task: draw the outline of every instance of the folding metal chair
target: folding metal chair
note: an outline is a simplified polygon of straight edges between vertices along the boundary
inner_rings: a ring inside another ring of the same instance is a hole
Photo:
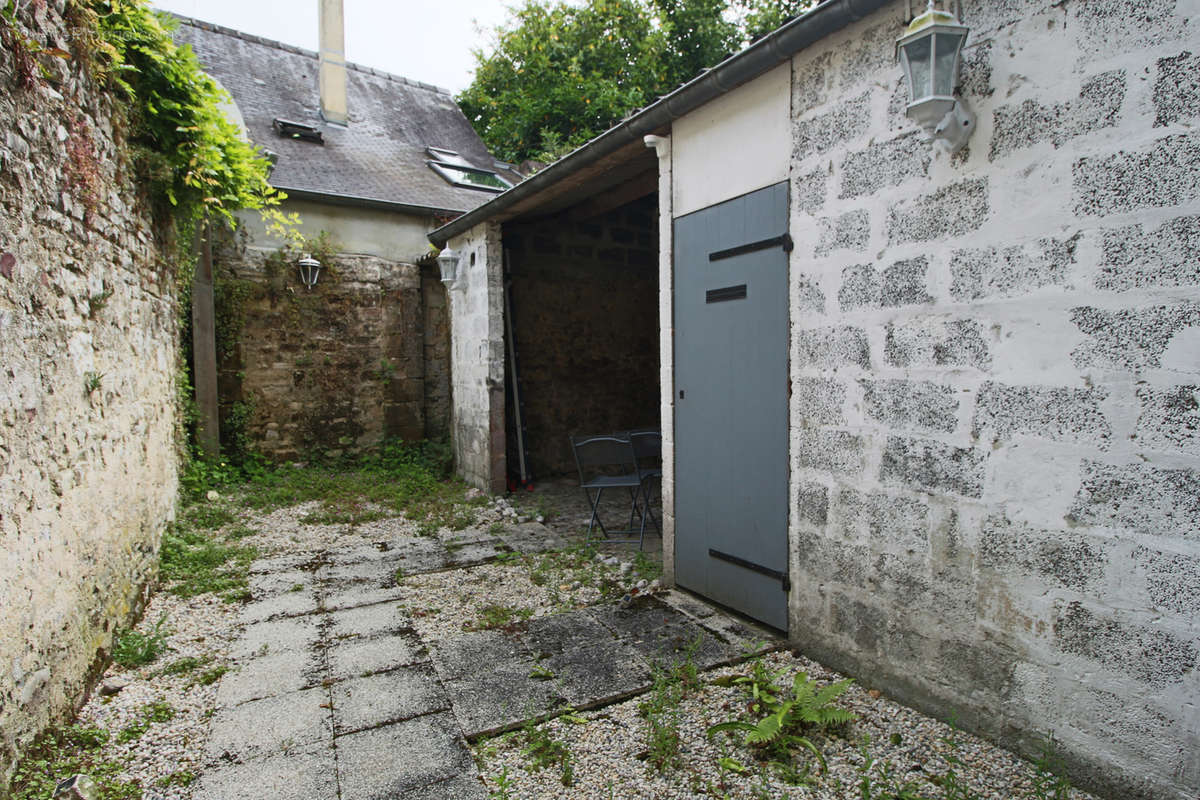
[[[661,534],[661,528],[653,513],[651,503],[651,487],[654,480],[662,480],[662,438],[660,430],[647,428],[627,432],[634,449],[636,467],[640,482],[640,495],[641,499],[639,513],[644,509],[644,514]]]
[[[609,542],[639,542],[639,548],[644,541],[645,516],[641,515],[640,529],[633,529],[634,516],[641,513],[639,506],[642,482],[638,469],[632,441],[627,434],[608,434],[610,435],[569,436],[580,476],[580,484],[592,510],[585,542],[590,543],[593,529],[597,527]],[[628,489],[630,497],[630,514],[627,529],[609,531],[600,518],[600,503],[605,489]],[[631,538],[613,539],[613,534],[626,535]]]

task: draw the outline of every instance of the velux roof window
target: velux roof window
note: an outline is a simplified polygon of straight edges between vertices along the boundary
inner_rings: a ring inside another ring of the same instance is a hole
[[[427,146],[427,153],[431,156],[431,160],[427,161],[428,166],[450,183],[462,187],[486,191],[501,192],[512,187],[510,183],[493,171],[477,167],[454,151]]]

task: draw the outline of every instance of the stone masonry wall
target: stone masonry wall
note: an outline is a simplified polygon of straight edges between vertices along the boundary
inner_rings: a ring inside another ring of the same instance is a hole
[[[174,515],[177,482],[175,385],[178,325],[173,265],[163,262],[149,218],[121,164],[111,104],[79,70],[78,63],[47,57],[48,83],[29,90],[15,84],[11,52],[0,51],[0,282],[0,796],[4,796],[14,762],[22,748],[47,724],[63,720],[83,697],[89,675],[111,644],[114,629],[129,623],[153,574],[162,529]],[[70,48],[56,3],[20,4],[21,18],[47,47]]]
[[[577,470],[567,436],[657,426],[659,409],[657,224],[654,194],[599,217],[580,222],[558,219],[505,227],[504,240],[511,258],[514,324],[530,467],[534,476],[543,477]]]
[[[234,403],[242,403],[252,409],[245,429],[254,449],[274,460],[300,459],[313,455],[332,457],[360,452],[391,436],[413,441],[445,432],[448,403],[445,364],[431,387],[426,386],[426,370],[446,355],[445,344],[438,345],[439,324],[443,343],[445,334],[444,310],[438,315],[437,303],[444,305],[444,289],[423,279],[420,266],[364,255],[338,253],[323,268],[312,291],[302,285],[291,263],[281,269],[267,262],[272,250],[239,247],[228,241],[216,254],[213,269],[247,285],[239,314],[243,320],[236,342],[221,361],[220,394],[226,430]],[[433,420],[425,411],[431,403]]]
[[[906,4],[898,2],[796,56],[793,63],[792,433],[792,635],[801,647],[904,700],[1031,752],[1036,736],[1054,733],[1078,780],[1116,797],[1195,798],[1200,788],[1200,279],[1200,6],[1189,0],[965,0],[963,22],[971,27],[960,90],[979,118],[968,149],[952,158],[932,148],[903,113],[907,93],[893,55]]]

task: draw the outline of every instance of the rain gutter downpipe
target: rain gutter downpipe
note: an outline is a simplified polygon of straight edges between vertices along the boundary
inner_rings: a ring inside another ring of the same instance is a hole
[[[528,179],[428,234],[429,241],[441,249],[448,241],[548,187],[578,170],[657,130],[715,98],[755,78],[789,59],[797,52],[888,5],[893,0],[827,0],[806,13],[789,22],[586,143]]]

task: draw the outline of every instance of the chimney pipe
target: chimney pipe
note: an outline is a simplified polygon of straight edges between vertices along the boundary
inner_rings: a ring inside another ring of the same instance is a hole
[[[346,73],[345,60],[343,0],[319,0],[319,32],[320,44],[319,67],[319,83],[322,118],[328,122],[344,126],[348,124]]]

